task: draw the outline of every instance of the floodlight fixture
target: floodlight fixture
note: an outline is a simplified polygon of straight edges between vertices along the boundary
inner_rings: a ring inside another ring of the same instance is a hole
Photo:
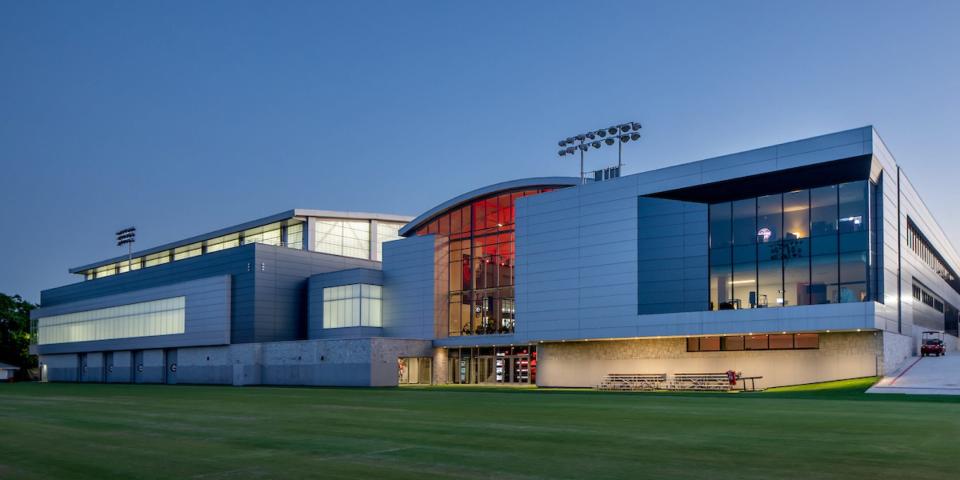
[[[634,132],[635,133],[631,133],[630,138],[632,141],[636,141],[640,139],[641,138],[641,134]]]
[[[604,141],[605,144],[609,146],[614,144],[616,142],[614,138],[610,137],[612,138],[606,138]]]

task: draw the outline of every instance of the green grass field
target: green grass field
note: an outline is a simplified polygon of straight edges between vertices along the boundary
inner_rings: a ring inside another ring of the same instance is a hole
[[[954,474],[960,446],[960,397],[911,397],[862,394],[872,379],[745,394],[673,394],[453,387],[384,389],[351,389],[49,384],[0,384],[0,479],[17,478],[379,478],[906,478],[931,475],[947,479]]]

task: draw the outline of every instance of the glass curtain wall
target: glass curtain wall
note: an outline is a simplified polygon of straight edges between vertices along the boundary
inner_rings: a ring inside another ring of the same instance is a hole
[[[712,204],[709,209],[710,247],[710,310],[782,307],[786,306],[865,301],[880,298],[878,284],[869,282],[871,266],[877,262],[871,244],[870,219],[874,213],[870,207],[870,196],[876,192],[867,180]]]
[[[449,303],[446,321],[447,336],[498,334],[514,333],[515,324],[514,275],[515,256],[514,247],[515,200],[519,198],[552,190],[548,188],[536,189],[504,193],[471,202],[441,215],[416,231],[416,235],[434,234],[448,237],[449,282],[445,289],[441,286],[441,295],[446,295]]]

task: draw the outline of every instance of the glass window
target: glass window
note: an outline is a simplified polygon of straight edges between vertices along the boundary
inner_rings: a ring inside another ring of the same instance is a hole
[[[867,227],[868,210],[866,181],[859,181],[839,185],[839,210],[838,229],[841,234],[852,232],[865,231]]]
[[[758,243],[774,243],[779,241],[782,237],[782,195],[770,195],[757,198],[757,239]]]
[[[382,327],[382,287],[377,285],[359,284],[329,287],[323,288],[323,328],[368,327]]]
[[[94,273],[95,278],[101,278],[114,275],[116,274],[117,267],[116,264],[105,265],[97,268]]]
[[[239,234],[236,233],[231,234],[215,238],[207,241],[206,253],[211,253],[239,246]]]
[[[731,203],[728,202],[711,205],[709,209],[710,223],[709,227],[710,231],[710,247],[715,249],[718,248],[725,248],[730,246],[732,239],[732,222]]]
[[[733,240],[734,245],[754,245],[757,241],[756,212],[756,199],[749,199],[736,201],[732,203]]]
[[[37,341],[40,345],[162,335],[180,334],[185,332],[185,296],[170,298],[45,317],[37,318]]]
[[[174,252],[173,260],[176,261],[193,257],[198,256],[202,254],[202,243],[196,243],[184,246],[176,248]]]
[[[762,261],[758,263],[758,307],[778,307],[783,306],[784,302],[783,287],[783,274],[781,261],[779,259],[772,261]]]
[[[801,190],[783,194],[783,228],[784,232],[783,237],[788,240],[805,238],[809,237],[809,205],[810,199],[808,190]]]
[[[811,235],[815,237],[820,236],[835,236],[837,231],[838,214],[837,203],[838,187],[835,185],[812,189],[810,192],[811,210],[810,209],[811,223]]]
[[[783,265],[784,271],[784,306],[810,304],[809,294],[810,272],[810,260],[807,246],[810,239],[785,239],[783,243],[785,252]]]
[[[400,239],[399,231],[403,224],[397,223],[377,222],[377,258],[382,261],[382,246],[384,242],[386,242]],[[442,229],[449,229],[452,222],[446,220],[442,225]]]
[[[860,253],[846,253],[840,254],[840,268],[839,272],[840,282],[840,303],[859,302],[867,301],[867,252]]]
[[[370,258],[370,221],[330,220],[324,219],[316,221],[316,239],[314,251],[318,252],[357,258]]]
[[[139,270],[142,266],[142,258],[133,258],[132,260],[128,260],[122,261],[117,264],[119,273],[124,273],[133,270]]]
[[[170,261],[170,251],[164,251],[149,255],[145,256],[145,266],[149,267],[166,263]]]
[[[303,249],[303,222],[295,223],[287,225],[287,247],[294,249]]]
[[[277,246],[281,245],[281,227],[279,223],[275,223],[247,230],[243,232],[243,243],[245,244],[258,243]]]
[[[838,257],[835,255],[823,255],[821,256],[812,256],[811,262],[810,304],[817,304],[838,303],[838,282],[839,268]]]

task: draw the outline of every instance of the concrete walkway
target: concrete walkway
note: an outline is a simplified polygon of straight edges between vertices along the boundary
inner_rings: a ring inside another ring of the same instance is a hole
[[[944,357],[915,357],[906,363],[904,367],[892,375],[885,377],[875,385],[866,391],[869,393],[931,394],[936,395],[960,395],[960,352],[950,352]]]

